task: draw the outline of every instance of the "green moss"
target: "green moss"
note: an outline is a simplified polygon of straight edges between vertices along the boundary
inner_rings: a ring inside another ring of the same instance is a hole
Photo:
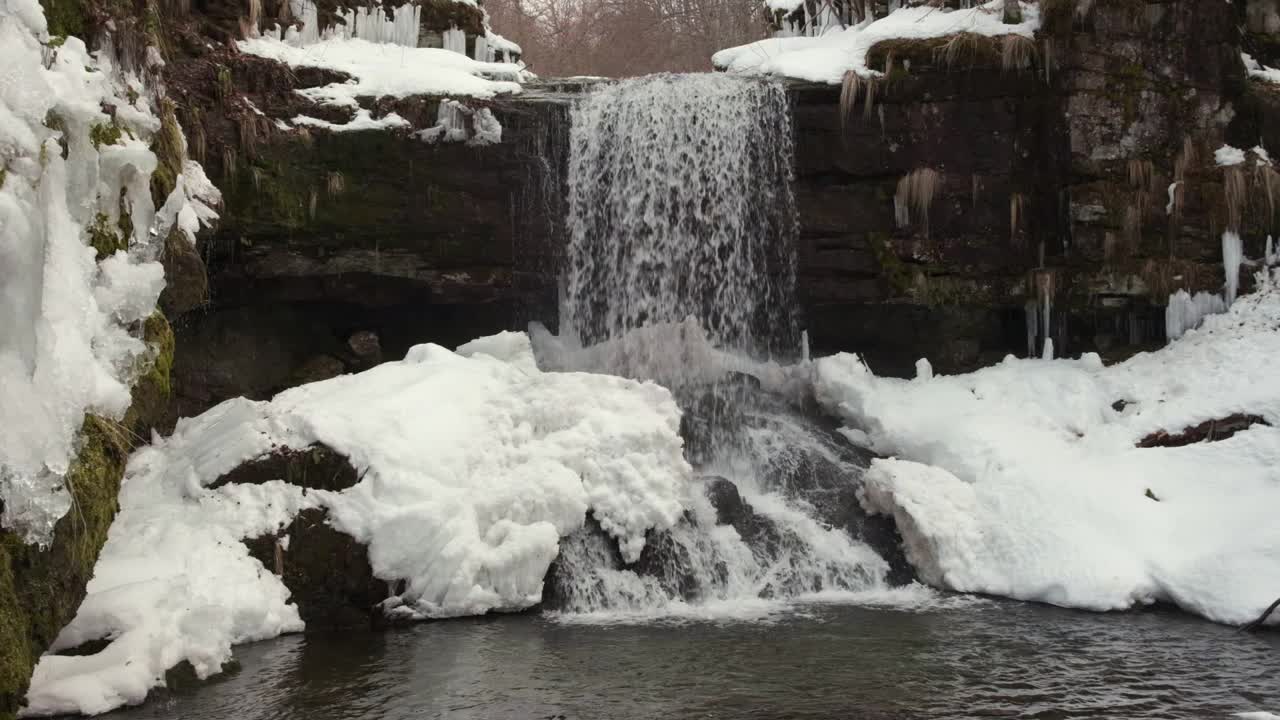
[[[110,219],[105,213],[98,213],[88,230],[90,244],[95,250],[99,261],[109,257],[119,251],[128,249],[128,235],[120,234],[116,227],[113,227]]]
[[[139,369],[138,378],[133,388],[131,406],[125,417],[123,425],[134,437],[148,437],[151,431],[163,418],[167,410],[172,388],[171,382],[176,346],[174,333],[165,315],[157,310],[143,322],[143,338],[151,352]]]
[[[4,167],[0,167],[0,189],[3,189],[5,181],[7,178],[7,171]]]
[[[873,233],[868,234],[868,244],[882,271],[882,276],[889,285],[893,293],[897,295],[907,295],[913,287],[912,275],[894,252],[890,238],[886,233]]]
[[[151,185],[153,198],[157,206],[162,205],[176,186],[177,177],[181,174],[185,160],[185,142],[175,114],[175,106],[172,100],[164,99],[160,106],[161,130],[154,136],[151,149],[157,155],[158,165],[152,176]]]
[[[163,313],[155,312],[144,322],[144,339],[149,347],[153,347],[156,352],[150,372],[139,382],[150,382],[167,397],[171,394],[171,374],[174,362],[174,355],[176,347],[175,336],[169,323]]]
[[[95,149],[99,149],[104,145],[114,145],[120,142],[124,134],[122,128],[114,122],[108,123],[97,123],[92,126],[90,130],[90,138]]]
[[[215,86],[219,101],[224,104],[234,96],[234,82],[231,69],[225,66],[218,66],[216,73],[216,79]]]
[[[48,48],[58,48],[65,44],[67,37],[66,35],[52,35],[46,45]]]
[[[88,11],[85,0],[41,0],[41,4],[45,11],[48,25],[48,31],[51,36],[67,36],[72,35],[84,37],[88,28]]]
[[[71,620],[84,597],[85,590],[117,509],[117,497],[130,445],[127,433],[120,424],[92,416],[85,419],[80,436],[81,448],[65,480],[73,501],[72,509],[56,524],[53,542],[45,550],[27,544],[11,533],[0,531],[0,718],[12,718],[21,704],[35,663],[60,630]]]

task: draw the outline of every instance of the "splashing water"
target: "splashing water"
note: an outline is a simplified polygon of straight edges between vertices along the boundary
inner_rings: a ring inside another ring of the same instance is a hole
[[[638,562],[627,565],[610,539],[594,526],[565,539],[545,590],[544,604],[577,621],[674,618],[760,619],[800,599],[870,592],[881,599],[895,568],[864,541],[871,525],[855,499],[868,459],[795,406],[809,386],[810,365],[782,366],[774,358],[795,359],[803,352],[794,298],[797,217],[792,185],[793,150],[789,106],[783,86],[760,80],[721,75],[661,75],[620,82],[587,95],[571,110],[567,258],[563,286],[560,338],[536,326],[530,332],[543,369],[600,372],[656,381],[672,389],[684,412],[685,453],[702,478],[687,489],[685,519],[669,531],[652,534]]]

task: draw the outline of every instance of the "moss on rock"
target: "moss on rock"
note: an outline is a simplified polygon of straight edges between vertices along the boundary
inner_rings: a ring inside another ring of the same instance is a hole
[[[133,389],[134,401],[123,422],[87,415],[80,432],[80,450],[65,480],[72,497],[72,508],[55,526],[54,539],[47,549],[25,544],[21,537],[0,529],[0,720],[11,720],[21,706],[36,662],[78,610],[118,507],[118,495],[127,460],[137,438],[146,436],[166,409],[175,349],[174,334],[163,314],[158,312],[143,322],[143,336],[153,352]]]
[[[117,498],[130,445],[127,429],[117,423],[91,415],[84,420],[81,436],[81,449],[66,479],[73,502],[72,509],[56,524],[53,542],[45,549],[26,544],[15,534],[0,530],[0,720],[12,719],[21,705],[36,661],[76,613],[117,509]]]

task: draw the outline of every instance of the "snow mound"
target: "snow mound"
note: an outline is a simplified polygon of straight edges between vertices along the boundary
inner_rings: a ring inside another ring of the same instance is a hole
[[[649,529],[668,529],[681,518],[692,471],[683,458],[678,410],[668,391],[656,385],[600,375],[540,372],[526,335],[509,333],[472,342],[455,353],[434,345],[416,346],[403,361],[287,391],[269,402],[230,400],[197,418],[180,421],[174,435],[132,456],[121,496],[121,508],[80,612],[56,644],[63,649],[103,636],[115,641],[97,656],[42,658],[28,696],[27,714],[96,713],[143,700],[169,667],[188,659],[201,677],[216,673],[229,658],[232,645],[303,629],[281,581],[250,557],[241,540],[276,532],[304,508],[327,509],[331,525],[367,546],[372,567],[379,578],[406,581],[403,593],[383,606],[394,614],[416,618],[438,618],[527,609],[541,601],[543,577],[557,555],[559,538],[582,528],[589,511],[615,539],[629,562],[637,560]],[[364,479],[344,493],[309,491],[280,482],[208,489],[224,473],[280,447],[304,448],[320,442],[347,456]]]
[[[1165,600],[1216,622],[1240,625],[1254,620],[1280,593],[1280,525],[1273,516],[1280,505],[1280,386],[1273,359],[1280,356],[1280,291],[1274,279],[1259,277],[1260,292],[1239,299],[1225,314],[1210,316],[1168,347],[1108,368],[1095,356],[1050,362],[1007,359],[1002,364],[966,375],[899,380],[874,377],[855,355],[842,355],[817,361],[817,398],[851,425],[847,432],[894,459],[875,461],[862,502],[869,510],[895,516],[909,556],[927,582],[943,587],[1104,612]],[[1138,449],[1141,440],[1160,431],[1171,433],[1235,415],[1256,415],[1266,421],[1228,439],[1176,447]]]
[[[816,37],[778,37],[723,50],[712,56],[715,68],[731,72],[781,76],[807,81],[839,84],[849,70],[864,76],[880,74],[866,66],[866,54],[877,42],[894,39],[928,39],[963,33],[972,33],[992,37],[1014,34],[1032,38],[1040,25],[1039,3],[1021,3],[1024,22],[1017,24],[1003,24],[1001,13],[1004,0],[996,0],[973,8],[949,11],[928,6],[902,8],[878,20],[828,32]],[[790,7],[790,3],[780,2],[768,7],[785,10]]]
[[[299,90],[299,94],[321,104],[358,109],[357,97],[385,97],[402,98],[414,95],[442,95],[486,98],[521,92],[519,81],[524,77],[522,64],[480,62],[455,52],[438,48],[419,48],[372,42],[360,39],[335,38],[300,47],[272,37],[261,37],[238,42],[240,51],[281,62],[292,67],[311,67],[338,71],[353,77],[352,81]]]
[[[120,419],[131,403],[131,385],[149,354],[138,322],[153,313],[164,279],[153,238],[179,222],[185,231],[215,218],[216,193],[195,163],[189,163],[174,193],[157,216],[150,192],[150,178],[158,163],[148,143],[161,128],[146,87],[136,76],[118,70],[103,53],[91,57],[82,41],[73,37],[51,43],[41,8],[34,0],[10,0],[0,12],[0,62],[7,70],[0,84],[0,389],[0,504],[5,509],[0,524],[21,534],[28,543],[45,543],[71,503],[63,482],[77,452],[77,435],[87,412]],[[111,236],[112,245],[128,247],[99,259],[89,240]]]

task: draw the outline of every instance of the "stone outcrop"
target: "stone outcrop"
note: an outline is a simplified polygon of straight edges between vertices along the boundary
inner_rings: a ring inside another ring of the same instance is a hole
[[[1080,19],[1072,1],[1044,1],[1045,28],[1035,43],[974,38],[882,43],[870,51],[869,63],[887,76],[861,88],[852,115],[842,124],[838,88],[798,86],[794,92],[802,234],[800,288],[815,352],[863,351],[876,372],[908,375],[916,358],[928,356],[940,371],[959,371],[1043,346],[1043,322],[1028,328],[1026,310],[1051,305],[1049,333],[1060,353],[1095,351],[1115,360],[1164,341],[1163,307],[1173,290],[1216,290],[1224,284],[1220,234],[1232,224],[1223,171],[1215,166],[1212,153],[1225,142],[1248,149],[1269,131],[1257,118],[1276,105],[1268,88],[1245,82],[1235,16],[1211,0],[1094,3],[1092,12]],[[1274,219],[1256,209],[1244,212],[1246,254],[1255,258]],[[930,192],[927,212],[909,211],[905,227],[894,214],[899,188]],[[925,170],[938,173],[931,183],[905,183],[904,179]],[[1169,186],[1176,181],[1177,204],[1167,212]]]
[[[276,574],[290,591],[291,597],[309,630],[324,630],[341,628],[365,628],[383,624],[383,614],[376,606],[392,595],[392,588],[373,574],[366,546],[331,526],[325,510],[307,509],[298,514],[291,523],[275,533],[244,541],[251,555],[260,561],[267,570]],[[346,457],[323,445],[300,449],[282,449],[242,465],[217,480],[212,487],[230,484],[257,484],[278,480],[306,489],[338,492],[356,485],[361,479]]]

